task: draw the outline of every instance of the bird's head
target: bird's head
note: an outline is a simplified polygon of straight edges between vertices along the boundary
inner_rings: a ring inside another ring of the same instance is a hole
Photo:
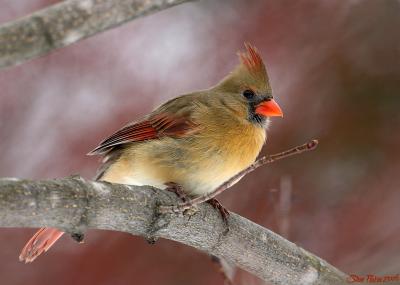
[[[214,87],[218,94],[225,97],[229,103],[230,107],[237,110],[238,115],[246,117],[250,122],[264,126],[266,126],[267,118],[274,116],[283,116],[283,112],[273,98],[268,76],[266,70],[265,66],[256,48],[245,42],[246,52],[239,52],[240,64],[226,77]]]

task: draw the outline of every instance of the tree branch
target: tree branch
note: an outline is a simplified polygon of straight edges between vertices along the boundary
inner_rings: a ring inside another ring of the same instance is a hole
[[[36,181],[7,178],[0,179],[0,227],[55,227],[70,233],[81,233],[88,229],[103,229],[121,231],[151,239],[162,237],[186,244],[208,253],[222,258],[274,284],[294,285],[305,284],[345,284],[346,275],[321,259],[270,231],[232,212],[229,218],[230,231],[226,234],[225,226],[218,212],[207,204],[201,204],[192,216],[172,214],[159,215],[157,210],[159,206],[179,202],[174,194],[147,186],[142,187],[87,181],[79,177],[71,177],[63,179]]]
[[[141,16],[147,15],[191,0],[68,0],[53,5],[20,19],[0,25],[0,69],[9,66],[16,65],[30,59],[44,55],[54,50],[71,44],[80,40],[117,26]]]

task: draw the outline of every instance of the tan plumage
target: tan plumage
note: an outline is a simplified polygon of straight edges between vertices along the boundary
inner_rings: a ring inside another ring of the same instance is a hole
[[[265,67],[256,49],[246,43],[247,52],[239,54],[241,62],[231,73],[215,86],[209,89],[177,97],[160,106],[142,120],[129,124],[101,142],[90,154],[101,154],[105,156],[96,179],[117,183],[137,185],[149,185],[159,188],[165,188],[165,183],[172,182],[180,184],[189,196],[198,196],[212,191],[225,181],[254,162],[265,141],[268,116],[282,116],[281,110],[273,99]],[[28,242],[19,258],[27,262],[33,261],[43,250],[48,250],[48,241],[55,242],[61,235],[53,229],[43,229]]]
[[[257,156],[265,140],[265,129],[248,121],[246,116],[237,116],[248,111],[242,105],[228,100],[229,95],[207,91],[192,94],[174,99],[161,107],[162,112],[190,112],[190,120],[196,125],[194,133],[178,139],[168,137],[131,144],[126,146],[119,156],[105,172],[100,179],[105,181],[139,185],[151,185],[162,189],[166,182],[175,182],[182,185],[186,192],[195,195],[200,195],[210,191],[253,162]],[[175,111],[177,100],[184,101],[185,106]],[[214,106],[211,111],[209,105]]]

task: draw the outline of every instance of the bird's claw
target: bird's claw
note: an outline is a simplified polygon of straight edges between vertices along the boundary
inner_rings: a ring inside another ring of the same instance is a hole
[[[220,202],[217,199],[213,198],[207,201],[207,202],[220,212],[222,218],[224,222],[228,227],[228,229],[229,231],[228,218],[230,214],[228,210],[222,206]]]
[[[181,199],[182,202],[186,202],[188,201],[188,197],[184,191],[183,192],[183,188],[181,185],[174,182],[168,182],[164,184],[168,187],[164,190],[175,193],[179,199]]]

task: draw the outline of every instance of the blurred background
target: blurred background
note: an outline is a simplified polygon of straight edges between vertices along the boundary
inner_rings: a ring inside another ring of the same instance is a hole
[[[266,63],[275,96],[285,113],[284,119],[273,119],[264,153],[274,153],[317,137],[321,142],[316,151],[281,161],[253,172],[220,197],[220,201],[229,209],[284,236],[293,242],[316,254],[347,273],[387,275],[400,273],[400,190],[400,0],[303,1],[277,0],[203,0],[182,5],[137,20],[62,49],[44,57],[0,72],[0,177],[20,177],[36,179],[50,179],[78,173],[87,178],[92,178],[99,163],[99,158],[84,156],[102,139],[129,121],[141,117],[166,100],[180,94],[212,86],[237,64],[236,54],[246,40],[257,46]],[[223,280],[207,255],[185,246],[164,239],[151,246],[143,239],[118,232],[88,231],[85,243],[81,246],[64,236],[51,250],[32,264],[26,265],[17,261],[20,250],[35,229],[0,229],[0,268],[1,284],[60,284],[222,284]],[[0,24],[17,18],[59,1],[42,0],[1,0]],[[238,269],[234,284],[265,284],[253,276]]]

